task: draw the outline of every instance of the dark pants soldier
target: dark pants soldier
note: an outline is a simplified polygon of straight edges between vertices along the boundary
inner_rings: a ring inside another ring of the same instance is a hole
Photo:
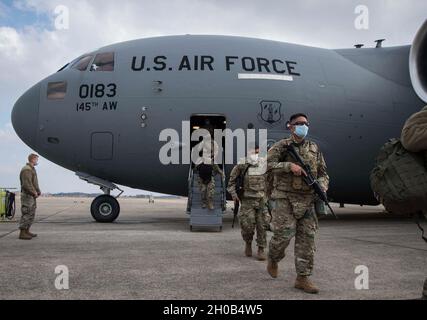
[[[36,208],[37,208],[36,199],[41,195],[40,189],[38,183],[37,174],[35,168],[37,164],[38,160],[38,156],[34,154],[31,154],[28,159],[29,162],[23,167],[20,174],[21,190],[21,212],[22,214],[19,226],[20,232],[19,239],[26,240],[30,240],[38,235],[37,234],[31,233],[30,230],[35,218]]]

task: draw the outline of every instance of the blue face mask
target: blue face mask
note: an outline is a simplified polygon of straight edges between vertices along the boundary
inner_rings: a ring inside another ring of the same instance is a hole
[[[302,139],[306,137],[308,133],[308,126],[304,125],[297,125],[299,126],[295,126],[295,134]]]

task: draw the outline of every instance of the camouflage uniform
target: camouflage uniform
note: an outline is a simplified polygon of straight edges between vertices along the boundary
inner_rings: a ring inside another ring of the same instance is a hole
[[[209,135],[204,136],[202,142],[192,149],[192,158],[195,164],[197,171],[197,167],[202,164],[212,165],[212,177],[208,183],[204,183],[202,178],[197,174],[197,180],[201,197],[202,206],[204,207],[210,204],[213,205],[213,199],[215,192],[215,182],[214,175],[217,173],[223,175],[223,172],[215,162],[215,159],[219,151],[219,147],[216,141]],[[202,152],[202,156],[200,156],[200,152]]]
[[[260,158],[257,164],[250,164],[249,160],[242,160],[234,167],[230,174],[227,191],[234,197],[237,197],[236,190],[236,180],[238,176],[244,173],[249,164],[249,168],[244,178],[244,193],[241,199],[241,207],[238,215],[241,228],[242,239],[247,243],[252,242],[255,230],[256,228],[257,238],[256,240],[258,248],[266,248],[266,215],[267,209],[265,205],[265,167],[266,163],[265,159]]]
[[[412,152],[427,151],[427,105],[422,110],[410,116],[406,121],[402,130],[401,137],[401,142],[404,148]]]
[[[404,148],[412,152],[424,152],[425,165],[427,169],[427,105],[422,110],[410,116],[406,121],[402,130],[401,137],[401,142]],[[427,279],[425,279],[423,290],[423,297],[427,300]],[[427,220],[427,209],[421,211]]]
[[[295,176],[291,170],[291,163],[295,163],[294,159],[286,153],[286,146],[295,143],[295,148],[305,163],[310,166],[312,173],[318,180],[322,187],[328,188],[329,178],[326,172],[326,165],[317,145],[313,141],[305,140],[299,145],[292,136],[274,144],[268,152],[268,170],[272,177],[272,184],[270,199],[270,203],[272,207],[272,230],[274,234],[269,245],[269,259],[274,262],[278,262],[285,257],[285,251],[291,240],[295,235],[295,246],[294,250],[296,271],[299,276],[311,276],[313,267],[315,247],[315,236],[318,226],[317,218],[314,212],[314,203],[315,197],[313,189],[305,184],[301,176]]]
[[[20,229],[29,229],[34,221],[36,209],[36,199],[34,195],[41,193],[39,188],[36,170],[32,165],[28,164],[23,167],[20,174],[21,190],[21,210],[22,214],[20,222]]]
[[[203,182],[202,178],[198,175],[197,178],[200,194],[201,192],[201,197],[202,205],[205,206],[213,203],[213,200],[215,192],[215,182],[214,175],[217,173],[221,175],[223,175],[222,171],[217,164],[212,164],[212,175],[211,179],[207,184]]]

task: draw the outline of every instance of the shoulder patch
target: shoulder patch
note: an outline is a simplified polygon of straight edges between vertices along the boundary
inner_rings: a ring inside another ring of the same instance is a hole
[[[244,158],[239,159],[239,162],[238,160],[237,165],[242,166],[240,165],[245,165],[246,163],[246,158],[242,157]]]
[[[316,143],[312,141],[310,141],[309,144],[309,150],[313,152],[319,152],[319,149]]]
[[[287,138],[288,139],[283,139],[278,142],[278,143],[280,147],[284,147],[289,146],[292,142],[292,140]]]

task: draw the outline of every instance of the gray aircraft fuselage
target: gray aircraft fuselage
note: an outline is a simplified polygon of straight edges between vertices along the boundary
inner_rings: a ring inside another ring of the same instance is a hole
[[[329,196],[335,202],[362,204],[376,204],[369,182],[369,175],[380,147],[390,138],[399,137],[402,126],[407,117],[422,108],[423,102],[416,94],[411,84],[408,62],[410,46],[332,50],[259,39],[225,36],[186,35],[149,38],[110,45],[93,52],[87,70],[81,71],[70,65],[41,81],[25,93],[15,104],[12,115],[13,126],[22,140],[33,149],[51,161],[75,172],[83,172],[121,185],[168,194],[187,195],[188,165],[162,165],[159,159],[159,150],[166,143],[159,140],[159,133],[166,128],[172,128],[181,133],[182,121],[189,121],[193,115],[204,114],[221,115],[226,118],[226,127],[232,129],[243,128],[268,129],[268,140],[276,141],[289,135],[284,124],[291,114],[302,112],[308,114],[310,123],[309,138],[318,143],[327,163],[330,182]],[[99,71],[103,62],[96,64],[93,60],[98,53],[114,53],[114,71]],[[59,82],[60,93],[56,95],[54,84],[48,97],[48,83]],[[229,164],[225,171],[232,170]]]

